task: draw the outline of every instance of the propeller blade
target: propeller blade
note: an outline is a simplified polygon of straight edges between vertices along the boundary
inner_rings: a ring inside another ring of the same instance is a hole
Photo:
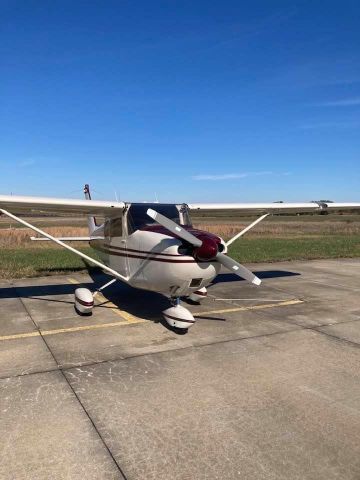
[[[161,214],[152,209],[147,209],[147,215],[153,219],[172,233],[196,247],[200,247],[202,245],[202,241],[177,224],[173,221]]]
[[[231,258],[224,254],[218,253],[215,259],[220,263],[226,268],[230,270],[237,275],[250,282],[256,285],[261,285],[261,280],[249,270],[245,267]]]

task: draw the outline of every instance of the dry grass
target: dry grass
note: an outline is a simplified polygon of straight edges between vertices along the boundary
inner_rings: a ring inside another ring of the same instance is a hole
[[[36,216],[38,217],[25,216],[27,217],[22,217],[31,224],[43,228],[53,226],[80,226],[87,227],[87,221],[86,217],[42,217]],[[17,222],[4,215],[0,215],[0,229],[17,228],[23,228],[23,226]]]
[[[308,236],[329,235],[360,235],[360,222],[354,221],[343,222],[330,220],[322,221],[303,222],[302,220],[269,222],[265,220],[248,233],[245,237],[254,238],[264,237],[273,238],[304,237]],[[25,228],[12,228],[0,228],[0,248],[15,248],[19,247],[26,248],[50,248],[55,245],[51,242],[32,242],[29,237],[37,235],[32,230]],[[251,219],[245,222],[231,223],[220,223],[216,222],[210,223],[196,223],[194,227],[219,235],[225,239],[229,239],[250,223]],[[45,231],[56,237],[65,237],[88,236],[88,230],[86,226],[60,225],[52,226],[51,225],[43,227]]]
[[[299,219],[294,217],[286,220],[270,218],[256,226],[250,233],[231,246],[230,253],[233,258],[243,263],[301,259],[355,257],[360,257],[360,222],[358,218],[352,218],[346,221],[335,218],[323,219],[305,218]],[[18,278],[80,271],[88,268],[84,263],[81,258],[66,250],[57,246],[52,242],[31,242],[30,237],[35,235],[32,230],[24,228],[14,228],[3,222],[0,226],[0,278]],[[59,221],[44,219],[35,219],[38,226],[56,237],[65,237],[88,236],[87,227],[81,222],[64,225]],[[233,236],[253,220],[245,219],[222,221],[194,222],[196,227],[219,235],[226,239]],[[75,247],[92,257],[96,256],[96,252],[92,250],[86,242],[77,242]]]
[[[356,235],[360,234],[360,222],[334,222],[330,221],[310,222],[295,221],[277,222],[268,222],[264,221],[256,226],[253,230],[246,234],[247,237],[290,237],[324,235]],[[218,235],[225,239],[229,239],[252,222],[240,222],[235,224],[215,223],[201,223],[194,225],[198,228]]]
[[[0,248],[10,248],[23,247],[40,248],[44,247],[48,248],[53,245],[53,242],[34,242],[30,240],[30,236],[37,236],[35,232],[27,228],[12,228],[8,229],[0,229]],[[88,236],[88,229],[85,227],[59,226],[54,227],[49,227],[45,228],[46,232],[56,237],[73,236],[71,237],[82,236]]]

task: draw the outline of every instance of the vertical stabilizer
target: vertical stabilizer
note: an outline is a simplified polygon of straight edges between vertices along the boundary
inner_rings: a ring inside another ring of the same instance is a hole
[[[91,236],[96,228],[96,220],[94,216],[90,216],[88,217],[88,221],[89,235]],[[85,199],[90,200],[91,200],[91,198],[90,189],[88,184],[85,184],[84,189]]]

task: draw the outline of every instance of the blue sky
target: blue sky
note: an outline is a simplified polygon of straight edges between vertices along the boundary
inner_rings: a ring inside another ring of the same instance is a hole
[[[0,0],[0,193],[80,197],[82,184],[89,181],[96,197],[113,199],[115,190],[123,200],[152,201],[157,197],[161,201],[255,201],[333,199],[339,201],[360,201],[360,3],[356,1],[201,1],[82,1]]]

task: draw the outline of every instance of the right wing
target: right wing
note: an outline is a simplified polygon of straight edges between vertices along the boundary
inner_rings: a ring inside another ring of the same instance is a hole
[[[332,203],[318,202],[296,203],[285,203],[275,202],[273,203],[202,203],[188,204],[189,210],[233,210],[242,213],[256,213],[260,214],[271,213],[292,213],[311,212],[333,210],[360,210],[360,203]]]

